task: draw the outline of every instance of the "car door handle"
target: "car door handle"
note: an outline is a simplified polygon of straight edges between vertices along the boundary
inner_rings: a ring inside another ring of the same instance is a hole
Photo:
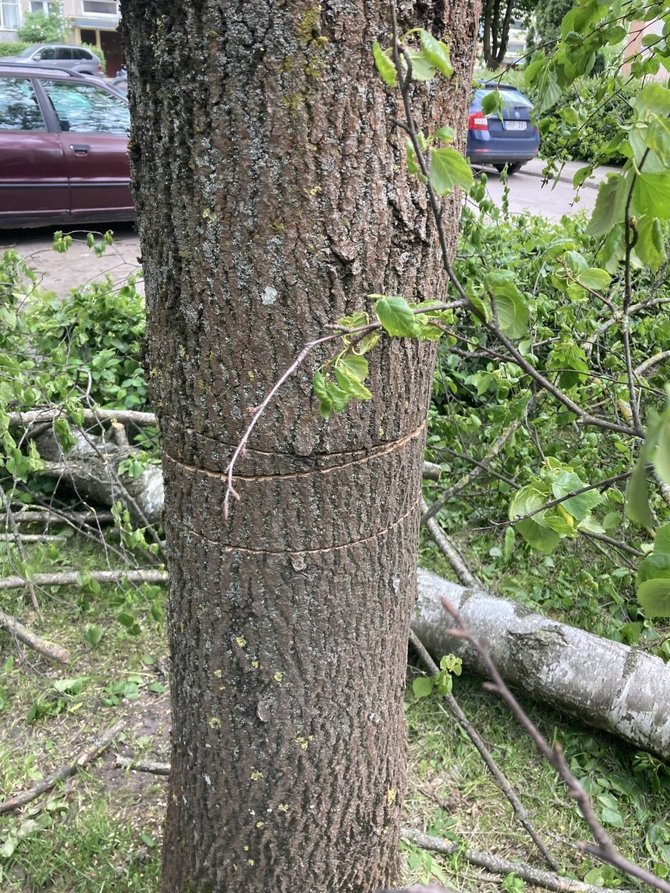
[[[70,148],[74,153],[74,154],[79,156],[83,156],[88,154],[91,148],[90,144],[71,144]]]

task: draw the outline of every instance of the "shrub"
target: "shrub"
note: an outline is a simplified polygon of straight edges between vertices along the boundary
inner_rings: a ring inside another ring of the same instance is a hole
[[[16,56],[32,44],[30,42],[20,41],[0,41],[0,58],[10,56]]]
[[[18,31],[19,38],[30,43],[63,43],[68,27],[68,23],[62,12],[60,4],[52,3],[49,7],[49,12],[28,12],[24,15],[22,24]]]

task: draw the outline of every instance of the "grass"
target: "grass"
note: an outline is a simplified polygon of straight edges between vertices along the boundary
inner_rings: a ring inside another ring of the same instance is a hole
[[[114,768],[114,753],[168,761],[169,712],[163,615],[164,592],[156,587],[92,586],[83,575],[81,586],[39,592],[44,621],[31,617],[22,592],[2,593],[2,606],[72,652],[67,668],[31,652],[21,652],[7,634],[0,632],[0,719],[5,727],[0,752],[0,798],[26,789],[71,761],[94,740],[97,733],[124,717],[127,729],[103,757],[51,792],[0,821],[0,888],[8,893],[99,893],[154,893],[158,890],[161,832],[166,796],[165,779]],[[409,686],[406,703],[411,775],[405,807],[405,825],[517,861],[540,865],[537,854],[469,742],[457,728],[438,696],[416,699]],[[600,812],[625,853],[662,873],[670,873],[669,770],[656,760],[588,730],[542,706],[529,707],[548,739],[561,738],[573,769],[590,789]],[[455,694],[522,798],[536,829],[543,835],[567,874],[597,883],[619,883],[614,874],[584,858],[574,846],[589,833],[557,780],[503,706],[470,678],[457,679]],[[455,857],[445,859],[403,843],[405,881],[436,881],[471,892],[498,888],[501,882]],[[94,546],[69,542],[59,547],[59,562],[86,570],[101,565],[103,556]],[[34,570],[44,570],[48,555],[34,547],[28,556]],[[508,893],[520,893],[519,879],[509,878],[503,884]],[[7,574],[13,555],[0,556],[0,575]],[[96,645],[87,632],[93,626],[102,633]],[[433,569],[446,570],[433,560]],[[419,670],[410,667],[410,680]]]

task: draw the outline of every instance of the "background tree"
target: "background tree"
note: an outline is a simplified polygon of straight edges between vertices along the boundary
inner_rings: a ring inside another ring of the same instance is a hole
[[[528,45],[538,47],[548,44],[552,45],[560,37],[561,23],[564,17],[573,5],[572,0],[547,0],[547,2],[537,4],[533,18],[533,26],[529,32]],[[550,50],[554,47],[549,45]]]
[[[127,0],[123,5],[134,128],[131,144],[147,291],[147,363],[162,434],[171,579],[169,626],[172,654],[173,738],[163,886],[167,890],[373,890],[394,877],[405,762],[402,699],[409,614],[414,598],[419,492],[433,347],[392,339],[379,351],[369,372],[376,396],[326,424],[318,413],[307,374],[300,373],[259,423],[233,482],[241,498],[225,519],[226,466],[249,421],[248,409],[259,403],[304,346],[334,320],[368,306],[370,292],[442,297],[445,281],[424,196],[409,186],[393,116],[399,111],[374,70],[370,49],[374,39],[389,40],[389,9],[369,0],[317,4],[212,0],[189,4]],[[478,10],[468,0],[451,5],[404,3],[402,28],[419,25],[450,42],[455,73],[452,80],[417,90],[417,114],[425,127],[448,123],[462,128],[468,103]],[[445,211],[452,248],[457,234],[458,203],[452,200]]]
[[[487,68],[495,71],[503,63],[506,55],[509,41],[510,29],[513,19],[528,15],[537,6],[537,0],[483,0],[481,16],[481,30],[484,60]]]

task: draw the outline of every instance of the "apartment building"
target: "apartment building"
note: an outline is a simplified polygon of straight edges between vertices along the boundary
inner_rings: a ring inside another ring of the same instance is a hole
[[[107,63],[107,75],[114,75],[122,64],[121,42],[118,28],[120,17],[118,0],[63,0],[60,4],[63,14],[70,25],[70,30],[66,39],[66,43],[79,44],[84,43],[96,46],[104,51]],[[50,0],[0,0],[0,40],[17,40],[17,31],[26,12],[49,12]]]

